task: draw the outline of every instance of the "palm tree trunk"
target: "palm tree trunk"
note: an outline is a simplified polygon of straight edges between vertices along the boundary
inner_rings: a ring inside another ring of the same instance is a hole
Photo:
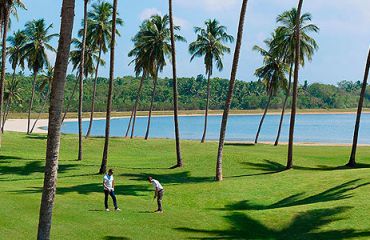
[[[75,93],[77,89],[77,87],[79,83],[78,77],[77,75],[79,74],[76,74],[76,82],[73,89],[72,93],[67,103],[67,105],[62,118],[62,125],[68,112],[73,98]]]
[[[203,135],[201,141],[201,143],[204,143],[206,138],[207,127],[208,123],[208,112],[209,108],[210,92],[210,81],[211,75],[209,71],[208,75],[207,88],[207,94],[206,107],[205,111],[204,128]]]
[[[264,112],[260,121],[258,129],[256,134],[255,143],[256,145],[258,142],[258,140],[261,129],[265,118],[269,107],[272,96],[272,88],[270,85],[270,88],[268,92],[268,96],[269,95],[267,104],[266,104]]]
[[[148,139],[150,127],[151,121],[152,112],[154,99],[155,99],[157,83],[158,77],[157,78],[158,74],[158,70],[157,69],[156,75],[154,77],[153,82],[154,80],[153,84],[153,88],[151,102],[149,111],[148,116],[147,128],[145,136],[145,140],[147,140]]]
[[[107,108],[106,119],[105,140],[102,161],[99,173],[102,174],[106,172],[107,165],[108,151],[109,146],[110,128],[110,120],[111,116],[112,100],[113,87],[114,75],[114,69],[115,47],[116,26],[117,8],[117,0],[114,0],[113,3],[112,29],[112,35],[110,47],[111,47],[110,62],[109,84],[108,95]]]
[[[183,165],[180,146],[180,136],[178,118],[178,95],[177,84],[176,63],[176,52],[175,43],[174,30],[173,15],[172,4],[172,0],[169,0],[169,11],[170,29],[171,35],[172,59],[173,81],[173,94],[174,114],[175,136],[176,143],[176,147],[177,163],[175,167],[182,167]]]
[[[366,90],[368,77],[369,73],[370,63],[370,47],[369,50],[366,66],[365,69],[364,78],[361,91],[360,96],[357,113],[356,122],[354,131],[352,149],[349,161],[346,166],[351,167],[355,167],[356,165],[356,152],[357,148],[358,136],[362,111]]]
[[[298,84],[299,73],[300,55],[300,44],[301,46],[300,37],[300,19],[303,2],[303,0],[299,0],[296,22],[295,31],[295,37],[296,41],[295,48],[295,64],[294,75],[293,88],[292,105],[291,110],[290,127],[289,132],[288,153],[286,169],[291,169],[293,166],[293,151],[294,133],[295,121],[297,104]]]
[[[236,76],[238,67],[240,52],[242,42],[244,26],[246,12],[248,0],[243,0],[241,9],[238,29],[236,45],[234,55],[232,68],[230,80],[228,93],[226,101],[221,124],[219,142],[217,159],[216,168],[216,181],[223,181],[222,167],[222,163],[223,151],[226,130],[228,117],[234,90]]]
[[[11,96],[9,96],[6,102],[5,112],[4,112],[2,120],[1,132],[3,133],[4,131],[5,124],[6,122],[10,107],[10,102]]]
[[[85,57],[86,40],[87,30],[87,8],[88,0],[84,0],[84,30],[82,42],[81,58],[79,80],[79,97],[78,118],[78,125],[79,133],[78,154],[78,160],[82,160],[83,158],[83,142],[82,144],[83,138],[82,120],[83,102],[83,83],[84,77]]]
[[[48,101],[47,101],[49,98],[50,94],[49,90],[46,96],[45,95],[44,102],[42,108],[37,117],[30,131],[30,133],[32,133],[37,123],[40,118],[41,115],[44,111],[46,105]]]
[[[131,110],[131,113],[128,125],[126,130],[125,137],[128,137],[128,134],[131,127],[131,123],[133,118],[134,112],[134,105]]]
[[[289,76],[289,80],[287,92],[286,94],[282,108],[281,118],[280,119],[279,126],[276,139],[274,145],[275,146],[277,146],[279,142],[282,126],[283,121],[285,112],[286,104],[288,99],[290,95],[291,81],[292,75],[293,63],[291,63],[290,67]]]
[[[101,56],[102,50],[102,46],[100,46],[98,58],[95,73],[95,75],[93,87],[93,93],[91,105],[91,109],[90,120],[88,129],[87,133],[85,137],[87,138],[91,135],[90,134],[92,127],[94,115],[95,102],[96,94],[96,88],[98,75],[98,71],[100,63]]]
[[[8,27],[9,17],[9,10],[4,3],[3,10],[3,15],[4,19],[0,19],[5,22],[3,22],[3,28],[2,49],[2,61],[1,70],[0,89],[0,126],[2,126],[2,122],[1,124],[3,111],[4,89],[5,82],[6,68],[6,48]],[[2,140],[2,134],[0,130],[0,146],[1,148]]]
[[[50,103],[49,113],[48,132],[44,181],[40,210],[39,215],[38,233],[37,240],[45,240],[50,239],[50,233],[52,221],[52,214],[56,189],[56,185],[58,165],[58,160],[60,145],[60,132],[62,112],[64,97],[64,90],[66,78],[71,40],[74,16],[74,10],[75,0],[63,0],[61,16],[61,25],[59,42],[55,65],[54,80],[52,83]]]
[[[33,105],[35,93],[36,81],[38,73],[38,70],[36,69],[34,69],[34,75],[32,87],[31,100],[30,98],[28,113],[28,121],[27,130],[27,134],[30,134],[31,116],[31,113]]]
[[[135,128],[136,118],[138,106],[140,99],[142,89],[145,77],[145,73],[143,73],[142,76],[139,87],[137,96],[134,107],[134,114],[132,127],[131,131],[131,135],[130,138],[132,139],[134,136],[134,132]]]

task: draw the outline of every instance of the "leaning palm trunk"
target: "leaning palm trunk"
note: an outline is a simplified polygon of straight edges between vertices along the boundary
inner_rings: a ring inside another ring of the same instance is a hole
[[[203,135],[201,141],[201,143],[204,143],[206,138],[207,129],[208,121],[208,112],[209,108],[210,92],[210,79],[211,75],[209,71],[208,75],[207,88],[207,94],[206,107],[205,111],[204,128]]]
[[[58,165],[58,160],[60,145],[60,133],[62,112],[64,97],[64,92],[68,63],[68,59],[71,41],[74,16],[74,10],[75,0],[63,0],[61,17],[61,26],[59,42],[55,65],[55,70],[51,90],[48,129],[48,134],[46,152],[46,159],[43,190],[39,215],[38,233],[37,240],[43,240],[50,239],[50,233],[52,221],[52,214],[56,189],[56,185]]]
[[[153,89],[152,94],[150,107],[148,115],[147,130],[146,129],[145,140],[147,140],[149,136],[149,135],[151,120],[153,105],[154,99],[155,99],[157,83],[158,78],[157,77],[158,72],[156,72],[156,75],[154,77],[153,81],[154,81],[153,85]]]
[[[134,105],[131,110],[131,113],[128,125],[126,130],[125,137],[127,137],[130,129],[131,128],[131,124],[133,117],[135,109]]]
[[[175,167],[182,167],[183,165],[181,154],[180,143],[180,134],[179,130],[178,113],[178,93],[177,84],[176,63],[176,52],[175,43],[174,28],[173,17],[172,4],[172,0],[169,0],[169,16],[170,24],[171,40],[171,44],[172,50],[171,48],[172,59],[173,85],[173,93],[174,115],[174,119],[175,135],[176,147],[177,163]]]
[[[1,132],[3,133],[4,131],[5,124],[7,119],[10,108],[10,103],[11,105],[10,97],[12,96],[9,96],[6,102],[5,112],[4,112],[2,120]]]
[[[351,155],[349,161],[346,166],[351,167],[355,167],[356,165],[356,152],[357,148],[358,136],[362,111],[363,104],[366,92],[367,82],[369,73],[370,63],[370,47],[369,50],[365,71],[364,78],[361,91],[358,107],[356,121],[354,133],[353,137],[353,141]]]
[[[108,155],[109,144],[110,132],[110,124],[112,105],[113,84],[114,78],[114,69],[115,47],[116,26],[117,10],[117,0],[114,0],[113,5],[112,27],[112,34],[110,48],[111,48],[110,61],[109,83],[108,93],[107,108],[106,119],[105,140],[102,161],[99,173],[102,174],[106,172]]]
[[[89,125],[86,136],[84,137],[88,138],[90,135],[92,127],[94,115],[95,103],[96,93],[97,89],[96,88],[98,75],[98,71],[100,63],[101,56],[102,50],[102,46],[100,46],[98,58],[95,72],[95,76],[93,86],[93,93],[91,105],[91,111]]]
[[[6,61],[6,47],[9,18],[9,9],[6,7],[4,7],[2,12],[3,14],[4,19],[0,19],[3,24],[3,28],[2,51],[2,58],[0,86],[0,126],[4,125],[1,123],[2,119],[3,110],[4,90],[5,81]],[[2,138],[2,133],[0,130],[0,146],[1,148]]]
[[[31,127],[30,133],[32,133],[36,125],[40,118],[42,113],[43,113],[49,98],[50,94],[49,90],[48,92],[43,101],[44,101],[43,105],[36,119],[33,124],[32,129]]]
[[[300,19],[303,2],[303,0],[299,0],[296,22],[295,31],[295,37],[296,41],[295,48],[295,67],[294,72],[293,91],[290,124],[289,134],[288,149],[288,153],[286,169],[291,169],[293,166],[293,149],[295,120],[296,114],[297,103],[298,87],[299,70],[300,58],[300,47],[301,43],[300,38]]]
[[[270,88],[268,92],[268,97],[269,95],[267,103],[265,107],[265,109],[260,121],[258,129],[256,134],[255,143],[256,145],[258,142],[258,140],[261,129],[265,118],[270,104],[273,93],[271,85]]]
[[[82,130],[83,132],[82,125],[82,121],[83,101],[83,84],[84,76],[85,58],[87,27],[87,8],[88,0],[84,0],[84,29],[82,43],[81,57],[81,61],[79,71],[80,69],[79,80],[79,96],[78,117],[78,125],[79,133],[78,154],[78,160],[82,160],[83,156],[82,143],[83,139],[82,134],[83,136]]]
[[[27,130],[27,134],[30,134],[31,117],[31,113],[33,106],[34,99],[35,93],[36,81],[38,73],[38,70],[35,69],[34,71],[34,75],[32,87],[31,100],[30,98],[28,113],[28,121]]]
[[[290,95],[291,81],[293,65],[293,63],[291,63],[289,74],[289,81],[287,90],[286,94],[282,108],[282,111],[280,119],[279,126],[276,139],[274,145],[275,146],[277,146],[279,142],[282,126],[282,125],[284,118],[285,110],[287,101]]]
[[[69,99],[62,118],[62,123],[63,123],[65,119],[67,114],[69,111],[70,106],[73,98],[77,89],[77,87],[79,83],[78,78],[76,73],[76,82],[73,89],[72,93]]]
[[[238,30],[236,45],[234,55],[232,68],[230,80],[228,93],[226,101],[221,124],[219,142],[217,159],[216,168],[216,181],[223,181],[222,167],[222,163],[223,151],[226,130],[228,117],[234,90],[236,76],[238,67],[240,52],[242,41],[243,36],[244,24],[246,12],[248,0],[243,0],[240,15]]]
[[[134,107],[134,113],[132,126],[130,139],[131,137],[131,140],[134,136],[134,132],[135,128],[136,118],[138,106],[140,100],[141,94],[142,89],[145,77],[145,73],[143,73],[140,83],[138,91],[137,96]]]

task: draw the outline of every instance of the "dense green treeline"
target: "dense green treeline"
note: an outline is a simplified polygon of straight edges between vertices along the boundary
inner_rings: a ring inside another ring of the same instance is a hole
[[[307,84],[307,82],[300,85],[298,107],[302,109],[329,108],[353,108],[357,107],[358,100],[361,86],[360,82],[341,81],[337,85],[333,85],[317,83]],[[233,109],[239,109],[243,110],[264,108],[268,98],[264,85],[261,81],[245,82],[247,81],[237,81],[232,106]],[[183,110],[196,110],[205,108],[206,90],[207,80],[201,75],[195,78],[179,78],[178,86],[179,90],[179,108]],[[113,111],[127,111],[131,109],[136,97],[140,79],[129,76],[116,78],[115,83],[113,102]],[[169,77],[158,80],[158,86],[154,106],[154,110],[168,110],[172,109],[172,81]],[[226,97],[228,86],[228,79],[213,78],[211,81],[211,90],[210,109],[222,109]],[[16,75],[19,80],[19,89],[22,102],[18,103],[14,102],[11,107],[11,112],[26,112],[28,100],[31,94],[32,76]],[[107,78],[98,78],[97,84],[96,111],[105,111],[106,106]],[[139,109],[142,110],[148,110],[150,105],[150,101],[153,84],[152,79],[146,79],[144,83],[142,96]],[[34,106],[34,111],[39,111],[42,107],[48,89],[44,88],[43,92],[39,92],[41,85],[42,77],[41,75],[36,88],[37,91]],[[89,111],[92,94],[92,88],[93,78],[86,79],[84,94],[84,111]],[[72,94],[76,81],[74,75],[69,75],[67,81],[66,90],[66,104]],[[271,102],[271,109],[281,108],[284,100],[284,92],[280,91],[273,98]],[[78,96],[77,91],[71,101],[70,111],[77,111],[78,103]],[[366,99],[370,99],[370,90],[367,90]],[[10,80],[12,76],[8,74],[6,83]],[[370,107],[369,101],[366,102],[365,107]]]

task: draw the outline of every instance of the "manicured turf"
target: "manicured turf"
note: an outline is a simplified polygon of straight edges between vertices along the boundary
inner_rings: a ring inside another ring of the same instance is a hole
[[[80,162],[75,161],[77,154],[77,136],[63,136],[56,202],[53,218],[52,239],[210,239],[323,239],[327,240],[344,239],[370,239],[370,147],[359,148],[358,160],[362,163],[358,169],[348,169],[337,167],[346,164],[350,149],[346,147],[295,147],[296,170],[282,171],[286,156],[286,146],[276,147],[267,145],[249,146],[226,146],[224,154],[224,182],[213,182],[215,166],[217,143],[202,144],[189,141],[183,142],[182,149],[185,165],[182,169],[168,169],[176,162],[173,140],[138,140],[112,139],[110,148],[109,167],[115,168],[116,192],[122,212],[105,212],[103,204],[102,176],[96,174],[99,169],[103,145],[103,138],[85,140],[84,160]],[[33,135],[28,137],[19,133],[5,133],[0,154],[0,239],[32,239],[36,238],[43,172],[46,139],[45,135]],[[155,204],[152,200],[152,187],[144,180],[149,174],[158,179],[165,187],[164,214],[154,214]]]

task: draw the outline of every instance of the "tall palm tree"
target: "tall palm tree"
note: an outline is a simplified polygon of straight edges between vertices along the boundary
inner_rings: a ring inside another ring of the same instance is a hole
[[[95,69],[95,74],[93,86],[93,95],[92,93],[90,120],[87,132],[85,137],[89,137],[91,132],[93,121],[95,105],[96,91],[96,87],[99,69],[101,62],[101,54],[108,52],[109,42],[111,41],[112,29],[112,10],[113,6],[108,2],[102,1],[104,2],[99,2],[92,5],[92,10],[88,12],[87,38],[87,42],[91,45],[97,47],[98,54],[97,63]],[[116,21],[116,25],[122,25],[123,21],[121,18],[117,17]],[[116,31],[116,35],[120,36],[120,32]]]
[[[44,101],[40,111],[38,115],[31,128],[30,133],[32,133],[44,110],[48,102],[50,95],[50,90],[54,75],[54,67],[48,65],[46,70],[44,70],[44,74],[41,76],[42,80],[41,84],[40,85],[39,90],[41,93],[41,95],[46,88],[47,90],[45,94],[44,93],[43,101]]]
[[[288,153],[286,169],[291,169],[293,166],[293,143],[295,122],[297,103],[298,85],[299,71],[301,51],[301,40],[300,25],[298,24],[300,21],[301,13],[303,2],[303,0],[299,0],[297,11],[295,29],[295,52],[294,56],[295,60],[294,67],[294,72],[293,91],[292,102],[290,122],[289,136],[288,147]]]
[[[83,135],[82,122],[83,100],[83,87],[85,60],[86,36],[87,36],[87,12],[88,4],[89,0],[84,0],[84,6],[83,23],[82,44],[80,58],[81,56],[81,62],[79,70],[79,93],[78,114],[78,131],[79,135],[78,148],[78,155],[77,160],[81,161],[83,158],[83,149],[82,151],[83,145]]]
[[[355,167],[356,165],[356,155],[358,136],[359,130],[361,117],[363,104],[365,96],[367,86],[367,82],[369,73],[370,63],[370,47],[369,49],[368,56],[366,65],[365,70],[363,82],[361,91],[360,96],[357,113],[356,122],[354,131],[352,149],[349,161],[346,166],[351,167]]]
[[[175,41],[174,30],[173,13],[172,0],[169,0],[169,12],[171,40],[171,45],[172,49],[171,50],[172,60],[173,84],[173,93],[174,115],[174,121],[175,135],[176,147],[177,163],[174,167],[182,167],[183,165],[180,146],[180,136],[178,118],[178,96],[177,83],[176,54]]]
[[[23,90],[19,85],[20,81],[16,78],[12,78],[6,85],[6,87],[4,93],[5,109],[2,120],[2,124],[1,129],[2,133],[4,131],[4,127],[12,104],[18,104],[20,107],[22,102],[22,97],[21,93]]]
[[[236,76],[238,67],[240,53],[243,35],[244,25],[247,6],[248,0],[243,0],[241,8],[237,37],[236,44],[233,61],[231,75],[230,79],[229,88],[225,105],[221,124],[219,142],[217,159],[216,168],[216,181],[222,181],[223,179],[222,168],[222,164],[223,150],[225,138],[226,129],[228,117],[234,89]]]
[[[207,129],[208,115],[209,104],[210,98],[210,80],[213,73],[213,65],[216,64],[216,68],[221,72],[223,68],[223,64],[222,60],[225,53],[230,53],[230,48],[223,44],[228,43],[232,43],[234,40],[234,38],[226,33],[226,27],[221,25],[216,19],[210,20],[205,21],[205,28],[195,27],[194,30],[197,35],[197,39],[189,45],[189,52],[192,54],[191,61],[196,57],[204,57],[204,62],[206,70],[206,75],[208,75],[207,86],[207,94],[205,114],[204,129],[202,138],[200,143],[204,143],[205,141]]]
[[[4,87],[6,70],[6,64],[7,44],[7,36],[10,19],[10,14],[12,13],[16,15],[17,13],[17,8],[21,8],[25,9],[25,6],[22,0],[0,0],[0,32],[2,32],[2,47],[1,64],[0,87],[0,126],[2,126],[2,122],[1,124],[2,119],[3,109]],[[0,146],[1,148],[2,137],[1,130],[0,133]]]
[[[50,239],[50,234],[52,219],[52,214],[56,190],[56,185],[60,144],[60,135],[61,121],[64,97],[64,92],[69,53],[74,19],[74,12],[75,0],[63,0],[61,15],[61,25],[59,42],[55,65],[54,77],[55,81],[52,82],[50,102],[48,128],[48,134],[46,152],[46,159],[43,189],[39,216],[38,233],[37,239],[39,240]]]
[[[276,36],[273,41],[273,48],[272,50],[275,54],[280,55],[285,62],[290,65],[289,72],[289,80],[288,87],[286,91],[286,95],[283,104],[277,135],[275,142],[275,146],[278,145],[279,140],[282,127],[287,100],[290,95],[291,84],[292,80],[294,60],[295,46],[295,29],[297,17],[297,9],[295,8],[290,9],[292,10],[286,11],[279,15],[276,19],[277,23],[281,24],[276,30]],[[310,13],[304,13],[300,18],[301,45],[300,46],[300,63],[302,67],[304,67],[306,60],[311,61],[314,54],[318,49],[318,45],[315,40],[315,39],[310,36],[311,33],[318,33],[320,28],[311,23],[312,17]]]
[[[109,83],[108,91],[107,108],[106,117],[105,140],[104,147],[101,166],[99,171],[100,175],[106,172],[108,156],[108,152],[110,135],[110,122],[111,118],[112,102],[113,89],[114,73],[115,52],[116,34],[116,29],[117,9],[117,0],[113,1],[112,25],[112,33],[110,47],[110,60]]]
[[[253,50],[257,51],[264,57],[263,66],[257,69],[255,74],[258,78],[264,82],[267,92],[268,98],[263,115],[262,115],[256,135],[255,142],[256,144],[258,141],[259,135],[266,115],[269,107],[269,105],[273,95],[275,95],[280,88],[285,89],[287,88],[287,81],[285,75],[287,71],[287,66],[283,61],[280,56],[278,56],[271,50],[273,46],[272,45],[273,40],[277,34],[273,33],[272,38],[264,41],[267,46],[270,50],[266,50],[256,45],[253,48]]]
[[[171,58],[171,51],[172,47],[170,42],[171,40],[171,34],[169,26],[169,18],[167,14],[162,17],[158,15],[154,15],[149,19],[144,21],[141,25],[138,33],[134,36],[133,40],[135,47],[135,51],[139,51],[144,54],[143,59],[145,63],[149,70],[148,74],[150,74],[153,79],[153,87],[150,106],[149,110],[147,127],[145,137],[145,139],[148,139],[150,127],[153,104],[155,98],[158,76],[159,72],[162,72],[164,67],[166,64],[166,59]],[[174,36],[177,41],[186,41],[183,37],[179,35]],[[173,28],[176,30],[180,30],[180,27],[176,26]]]
[[[24,52],[23,59],[27,60],[28,64],[28,68],[33,71],[33,80],[31,97],[29,102],[28,117],[27,134],[30,134],[31,120],[31,114],[35,93],[36,81],[38,74],[45,66],[49,65],[49,62],[47,54],[47,50],[54,52],[56,50],[48,43],[55,37],[59,34],[49,34],[49,31],[52,29],[53,25],[51,24],[47,26],[44,19],[39,20],[34,20],[26,23],[25,28],[25,33],[27,37],[27,41],[21,51]]]

